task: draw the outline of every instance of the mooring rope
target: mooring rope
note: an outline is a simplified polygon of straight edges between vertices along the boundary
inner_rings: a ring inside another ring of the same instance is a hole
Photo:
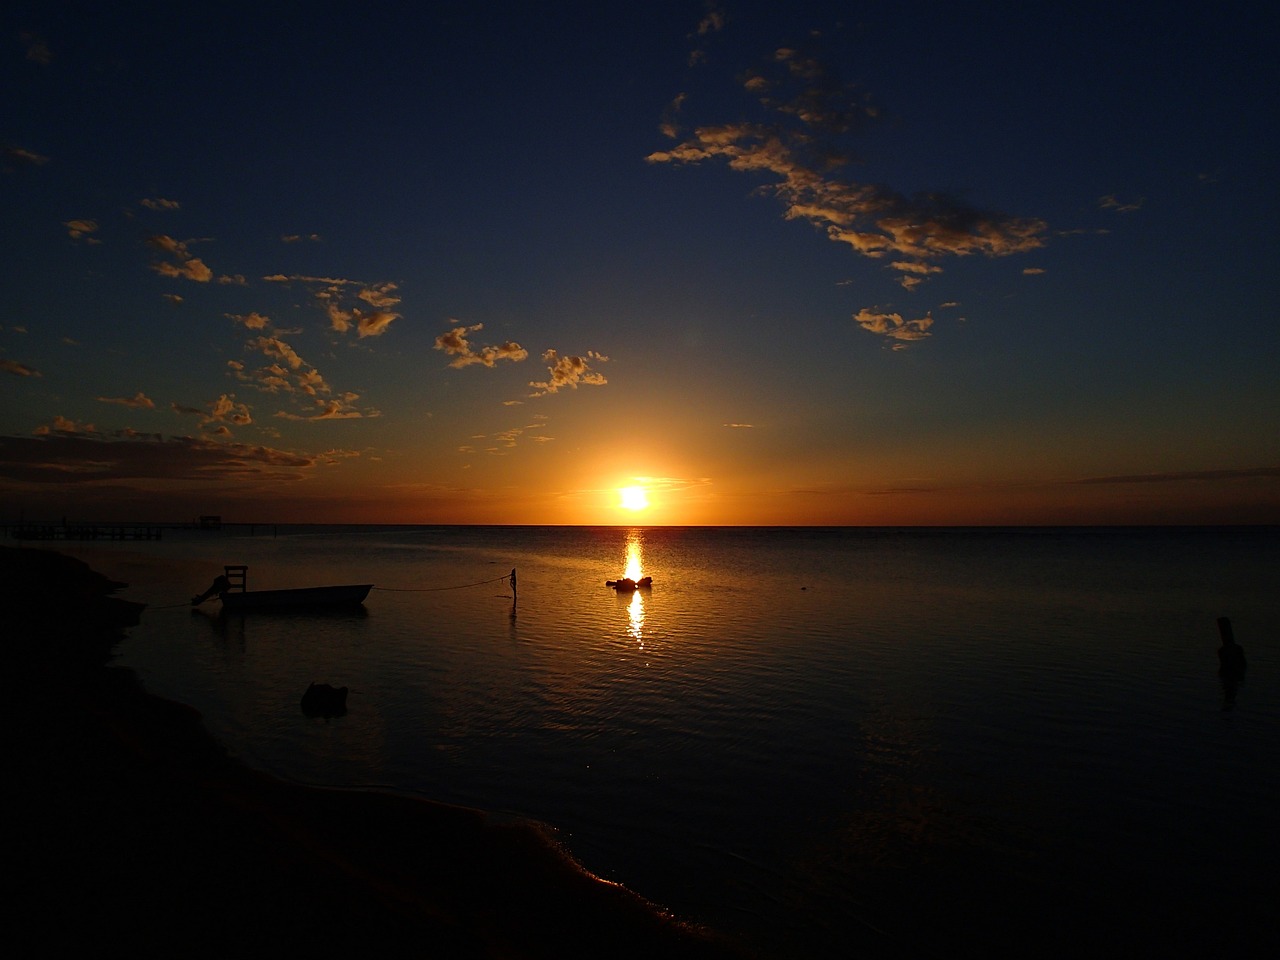
[[[371,589],[392,592],[433,592],[466,588],[511,580],[510,574],[505,576],[484,581],[453,586],[430,588],[401,588],[381,587],[375,586]]]

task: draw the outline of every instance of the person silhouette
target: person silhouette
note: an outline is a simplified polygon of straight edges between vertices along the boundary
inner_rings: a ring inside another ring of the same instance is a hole
[[[1235,642],[1230,618],[1222,617],[1217,620],[1219,632],[1222,642],[1218,652],[1220,666],[1219,674],[1223,689],[1225,710],[1234,707],[1238,688],[1243,679],[1247,664],[1242,647]]]
[[[1247,665],[1243,649],[1234,639],[1232,626],[1229,617],[1219,617],[1217,623],[1222,643],[1218,651],[1221,674],[1239,680],[1245,671]]]

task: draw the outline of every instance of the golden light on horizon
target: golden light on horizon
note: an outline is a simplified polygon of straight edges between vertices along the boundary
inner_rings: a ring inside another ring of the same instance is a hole
[[[627,486],[619,489],[620,501],[620,506],[624,509],[632,511],[639,511],[645,509],[649,506],[649,502],[646,489],[642,486]]]

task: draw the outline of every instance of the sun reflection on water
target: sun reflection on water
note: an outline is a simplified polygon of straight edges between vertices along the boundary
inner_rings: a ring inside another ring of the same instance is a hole
[[[643,576],[642,558],[643,538],[643,530],[633,529],[627,533],[626,549],[625,577],[637,581]],[[628,632],[643,649],[644,604],[641,589],[632,592],[628,608],[629,623]]]
[[[644,642],[643,636],[644,610],[641,590],[635,590],[628,606],[629,625],[628,632],[637,642],[642,649]]]
[[[628,531],[626,545],[626,559],[624,577],[638,581],[642,576],[642,563],[643,531],[636,529]]]

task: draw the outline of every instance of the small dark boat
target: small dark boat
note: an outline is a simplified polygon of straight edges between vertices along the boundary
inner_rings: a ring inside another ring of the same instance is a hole
[[[646,589],[651,587],[652,583],[652,577],[647,576],[636,580],[629,578],[624,578],[617,580],[612,580],[606,581],[606,585],[611,586],[621,592],[630,592],[640,589]]]
[[[327,610],[360,607],[372,588],[373,584],[360,584],[251,591],[247,590],[247,565],[227,565],[223,576],[217,577],[207,592],[191,599],[193,607],[216,595],[222,603],[224,611],[235,612]]]

